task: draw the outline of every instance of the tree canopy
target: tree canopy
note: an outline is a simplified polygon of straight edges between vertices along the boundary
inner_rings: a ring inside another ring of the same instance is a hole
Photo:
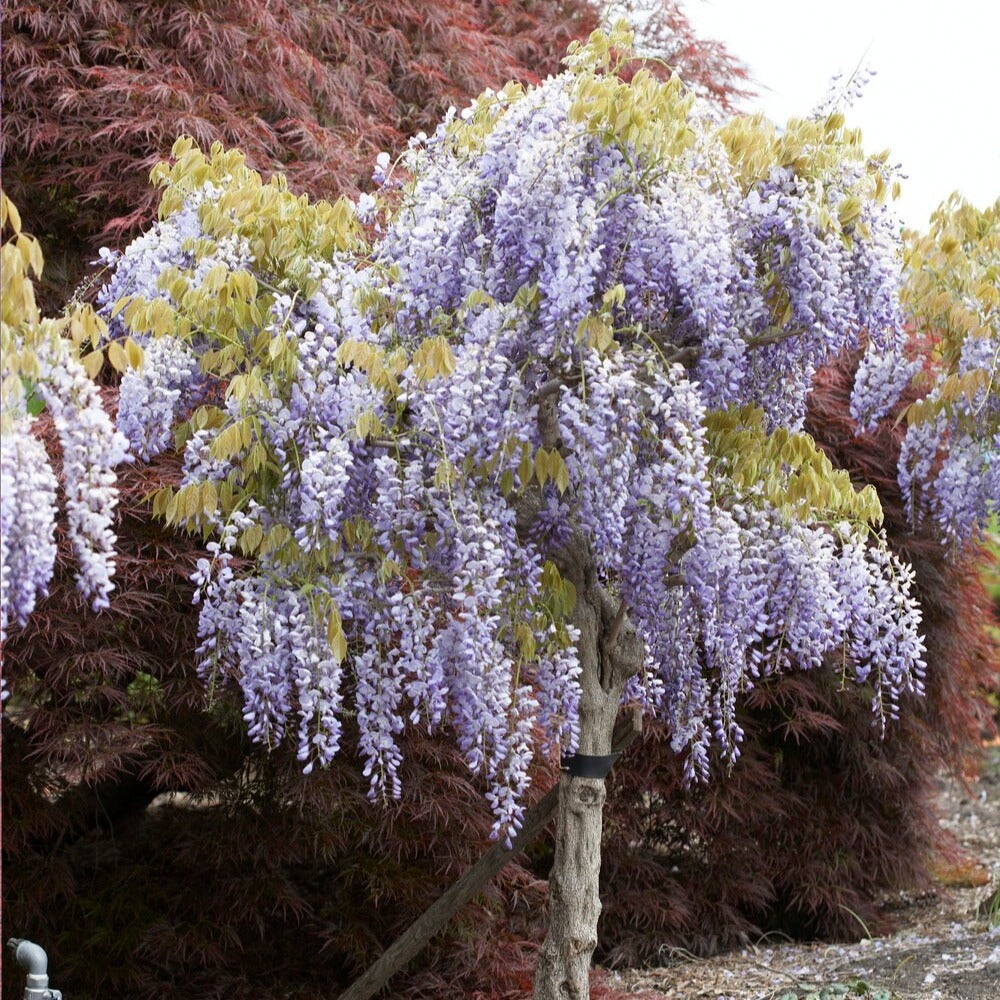
[[[499,831],[515,828],[536,725],[550,742],[575,747],[580,665],[570,553],[576,553],[641,650],[628,675],[628,694],[666,712],[693,776],[704,773],[710,741],[738,753],[733,699],[755,677],[787,665],[832,663],[872,685],[875,707],[892,716],[900,690],[920,685],[922,645],[908,575],[874,530],[881,516],[872,490],[857,491],[800,430],[811,376],[821,361],[867,334],[876,350],[896,350],[900,341],[893,219],[881,202],[891,180],[881,160],[869,158],[839,115],[794,122],[782,133],[759,117],[717,122],[675,81],[617,76],[613,40],[599,33],[571,56],[568,72],[537,86],[490,92],[405,154],[410,181],[391,217],[377,199],[310,204],[250,171],[236,154],[177,145],[175,165],[158,169],[162,222],[123,253],[102,296],[112,315],[112,336],[143,347],[145,365],[123,376],[119,420],[139,454],[169,446],[176,420],[183,420],[186,484],[155,502],[169,521],[216,533],[200,578],[205,676],[238,678],[254,737],[273,742],[293,723],[306,768],[336,753],[344,695],[353,697],[374,794],[396,791],[397,735],[405,720],[454,724],[470,766],[489,775]],[[251,573],[235,573],[229,563],[238,551],[257,557]],[[387,188],[393,185],[388,156],[378,164]]]

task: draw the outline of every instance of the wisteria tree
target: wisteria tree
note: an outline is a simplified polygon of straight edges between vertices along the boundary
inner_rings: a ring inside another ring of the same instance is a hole
[[[836,670],[868,691],[877,726],[893,716],[902,690],[921,690],[923,648],[908,570],[886,550],[875,492],[856,489],[800,430],[812,373],[828,356],[865,339],[872,359],[855,395],[857,413],[874,417],[895,383],[902,351],[897,226],[883,202],[892,180],[883,158],[868,157],[838,113],[790,122],[782,132],[758,116],[720,122],[679,85],[639,72],[624,81],[615,55],[628,41],[620,28],[570,52],[567,72],[528,90],[512,84],[414,140],[399,171],[409,177],[402,190],[330,205],[292,196],[279,177],[264,185],[237,154],[214,148],[208,159],[186,140],[154,175],[164,189],[160,223],[117,258],[103,295],[112,352],[123,366],[118,425],[141,457],[178,445],[184,452],[184,484],[155,496],[154,513],[205,534],[210,555],[198,568],[202,668],[207,684],[239,683],[251,736],[270,745],[292,731],[306,772],[338,753],[342,716],[354,713],[373,797],[398,793],[399,734],[407,723],[452,731],[471,768],[485,778],[500,838],[518,830],[531,755],[564,752],[549,934],[538,961],[536,997],[585,996],[596,933],[601,812],[613,724],[622,700],[635,700],[667,719],[691,780],[706,778],[712,745],[733,760],[740,750],[734,700],[759,677],[794,665]],[[400,186],[387,155],[375,169],[383,192]]]

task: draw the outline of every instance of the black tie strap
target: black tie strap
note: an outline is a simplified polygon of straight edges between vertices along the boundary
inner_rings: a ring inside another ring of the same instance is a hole
[[[608,755],[589,755],[577,754],[571,757],[563,757],[561,764],[561,770],[569,773],[573,777],[602,779],[607,777],[616,761],[621,755],[619,751]]]

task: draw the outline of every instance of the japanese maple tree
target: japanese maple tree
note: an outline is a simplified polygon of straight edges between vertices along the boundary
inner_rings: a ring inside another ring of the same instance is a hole
[[[241,148],[252,167],[266,174],[281,171],[295,190],[319,197],[355,194],[369,184],[372,158],[383,148],[397,153],[414,132],[431,129],[451,104],[461,106],[486,87],[512,79],[535,81],[557,71],[568,42],[585,36],[598,24],[604,4],[593,0],[376,0],[366,3],[330,3],[325,0],[211,0],[170,4],[141,0],[57,0],[45,4],[13,0],[0,11],[2,30],[4,186],[25,215],[26,228],[44,241],[49,259],[41,293],[55,307],[84,276],[98,246],[122,244],[154,220],[156,200],[148,185],[149,169],[166,156],[176,136],[189,133],[206,148],[214,141]],[[650,50],[721,101],[742,84],[747,72],[717,44],[696,39],[676,0],[665,0],[654,18],[656,41]]]
[[[97,247],[131,237],[155,217],[156,200],[148,186],[149,169],[166,156],[176,136],[187,132],[207,147],[213,140],[241,148],[258,171],[283,171],[296,189],[324,198],[358,190],[368,182],[371,161],[379,150],[399,148],[409,134],[432,125],[450,105],[462,103],[486,86],[508,78],[535,78],[556,70],[564,47],[596,26],[598,9],[580,0],[480,3],[473,0],[403,0],[346,4],[312,0],[177,3],[64,0],[45,4],[17,1],[3,5],[3,153],[5,190],[24,211],[26,227],[48,247],[46,283],[64,293],[83,277]]]

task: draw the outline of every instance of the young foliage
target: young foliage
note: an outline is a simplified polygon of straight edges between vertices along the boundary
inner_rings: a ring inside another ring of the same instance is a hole
[[[635,29],[635,52],[637,57],[654,72],[661,68],[678,74],[688,87],[700,96],[717,103],[724,111],[733,111],[741,98],[749,96],[747,69],[718,41],[697,37],[681,4],[672,0],[615,0],[605,4],[605,21],[610,24],[623,17]]]

